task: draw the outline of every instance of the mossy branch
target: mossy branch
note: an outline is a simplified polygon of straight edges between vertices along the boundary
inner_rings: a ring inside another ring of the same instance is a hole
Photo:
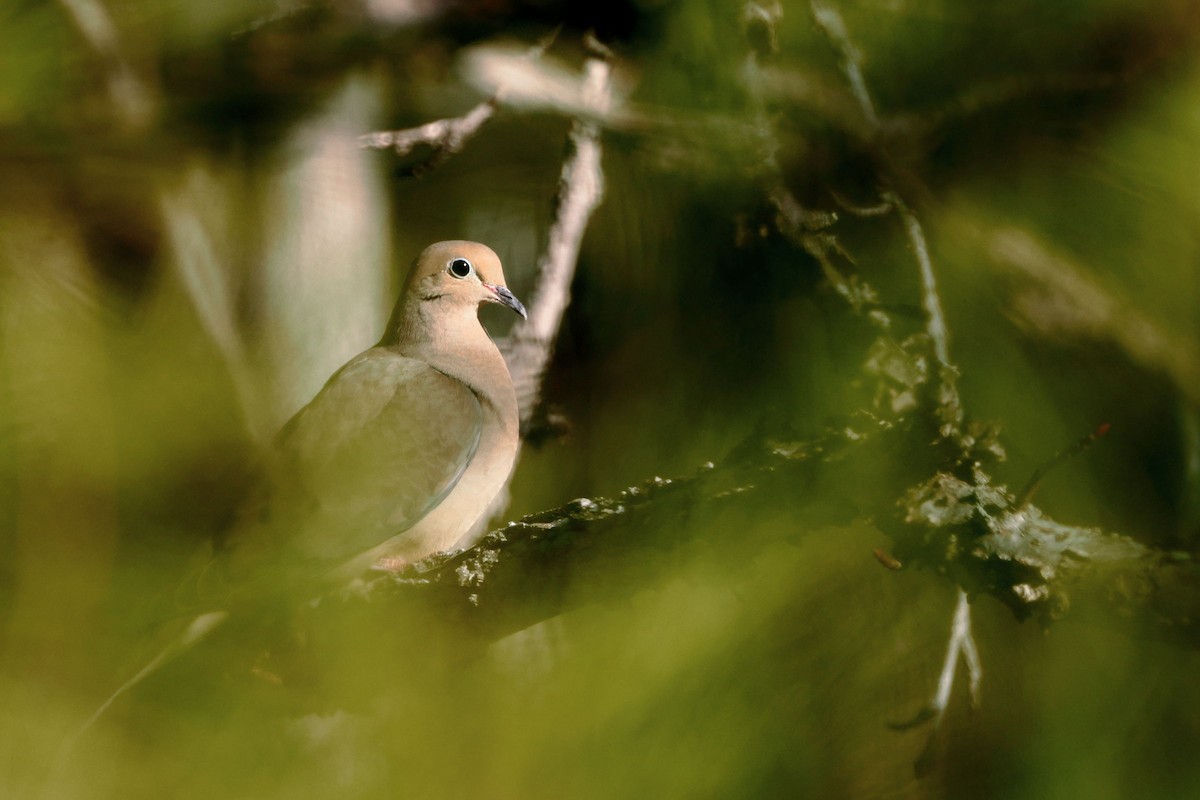
[[[894,555],[905,568],[925,568],[952,579],[973,595],[993,595],[1020,617],[1048,625],[1066,616],[1112,621],[1137,619],[1146,633],[1174,637],[1190,647],[1200,646],[1200,565],[1187,555],[1154,550],[1124,535],[1060,523],[992,481],[983,466],[995,444],[989,433],[976,430],[969,452],[936,437],[934,424],[915,414],[890,422],[863,415],[839,430],[805,441],[757,434],[719,465],[706,465],[690,475],[674,479],[653,478],[614,497],[580,500],[529,516],[490,533],[475,548],[426,561],[406,573],[374,579],[358,594],[374,601],[429,603],[441,613],[455,614],[491,641],[586,603],[608,601],[652,586],[688,556],[714,550],[733,567],[737,559],[750,559],[780,534],[778,526],[753,524],[781,511],[796,521],[788,536],[802,536],[822,528],[871,518],[894,542]],[[720,539],[694,537],[692,521],[724,518],[746,519]],[[912,467],[920,462],[933,467],[927,477],[914,480]]]

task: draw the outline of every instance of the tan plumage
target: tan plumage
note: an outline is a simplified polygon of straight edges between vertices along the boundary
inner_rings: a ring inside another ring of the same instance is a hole
[[[228,537],[214,563],[188,594],[200,614],[180,621],[170,642],[146,666],[112,694],[76,734],[84,732],[117,698],[223,623],[232,604],[292,589],[321,576],[346,575],[385,555],[411,562],[452,546],[482,518],[510,475],[518,445],[518,409],[512,381],[502,356],[478,320],[478,306],[486,301],[504,304],[524,317],[525,309],[506,287],[500,260],[490,248],[474,242],[450,241],[431,245],[416,259],[381,342],[338,369],[319,393],[281,431],[271,461],[271,480],[265,503]]]
[[[252,575],[274,549],[274,560],[315,573],[340,566],[361,567],[384,555],[411,562],[452,546],[478,522],[508,478],[518,447],[518,415],[514,389],[504,360],[477,318],[477,309],[482,302],[498,302],[524,314],[524,307],[507,291],[501,263],[493,251],[477,242],[451,241],[432,245],[416,260],[381,342],[350,361],[333,375],[319,394],[284,427],[277,442],[268,534],[254,528],[239,532],[230,550],[228,579],[235,587],[244,575]]]

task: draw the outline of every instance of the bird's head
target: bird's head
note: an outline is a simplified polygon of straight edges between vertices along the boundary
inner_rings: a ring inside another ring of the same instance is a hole
[[[409,279],[408,291],[412,298],[422,303],[441,303],[467,305],[473,308],[484,302],[498,303],[511,309],[525,319],[526,307],[507,289],[501,263],[495,252],[485,245],[467,241],[444,241],[429,246],[418,258]]]

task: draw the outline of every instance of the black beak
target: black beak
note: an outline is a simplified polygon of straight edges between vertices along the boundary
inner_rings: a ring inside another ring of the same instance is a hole
[[[512,294],[510,290],[503,286],[498,286],[484,283],[484,286],[494,293],[497,298],[497,302],[511,309],[521,316],[523,319],[527,319],[527,313],[523,304]]]

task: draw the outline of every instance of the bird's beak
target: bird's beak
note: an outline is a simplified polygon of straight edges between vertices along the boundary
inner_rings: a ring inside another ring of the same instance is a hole
[[[483,283],[482,285],[493,293],[496,298],[493,302],[496,302],[510,308],[518,314],[524,319],[527,319],[527,313],[524,306],[511,292],[507,287]]]

